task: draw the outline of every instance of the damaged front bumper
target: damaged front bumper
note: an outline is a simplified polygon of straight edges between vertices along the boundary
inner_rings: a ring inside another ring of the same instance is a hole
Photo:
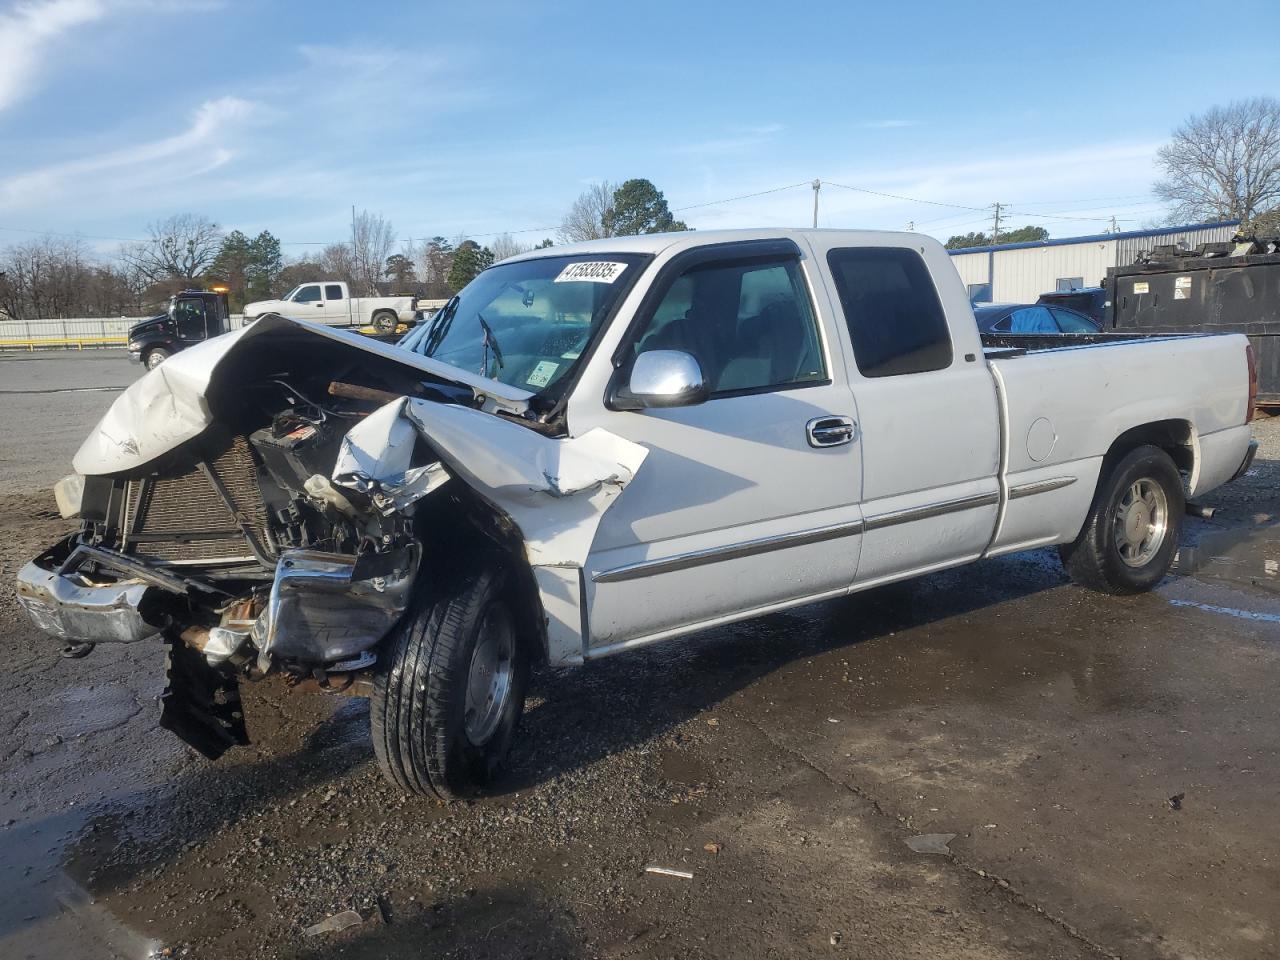
[[[154,636],[169,626],[182,627],[183,640],[205,654],[212,666],[226,661],[244,641],[252,640],[264,671],[274,659],[312,666],[352,660],[377,645],[406,609],[421,560],[421,545],[415,541],[396,549],[352,555],[306,550],[286,551],[280,558],[266,604],[248,597],[227,605],[236,598],[207,594],[213,588],[127,556],[81,544],[72,535],[24,566],[17,575],[16,596],[37,627],[64,643],[132,643]],[[221,623],[208,628],[177,623],[165,610],[165,599],[202,593],[205,603],[225,607]],[[253,619],[242,619],[252,609]]]
[[[105,583],[96,581],[72,567],[78,555],[71,547],[71,537],[20,568],[16,581],[17,599],[37,626],[46,633],[66,643],[135,642],[154,636],[162,627],[143,616],[142,609],[152,585],[136,577]]]
[[[332,663],[357,658],[379,642],[396,623],[407,607],[421,557],[421,546],[415,542],[395,551],[355,556],[307,550],[287,551],[280,559],[265,611],[253,626],[252,637],[262,656],[309,663]]]

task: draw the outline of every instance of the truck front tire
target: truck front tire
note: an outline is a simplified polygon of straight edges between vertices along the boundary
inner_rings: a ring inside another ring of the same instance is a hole
[[[1084,586],[1115,595],[1133,594],[1150,590],[1165,576],[1177,551],[1185,505],[1182,479],[1173,461],[1165,451],[1149,444],[1132,450],[1116,461],[1100,482],[1083,529],[1075,541],[1058,548],[1064,567],[1072,579]]]
[[[152,370],[161,365],[171,355],[168,351],[159,347],[155,347],[146,353],[143,359],[144,365],[147,370]]]
[[[371,699],[371,725],[375,753],[384,776],[407,792],[450,799],[473,795],[491,781],[502,766],[522,714],[530,665],[499,570],[488,569],[422,595],[387,639]]]

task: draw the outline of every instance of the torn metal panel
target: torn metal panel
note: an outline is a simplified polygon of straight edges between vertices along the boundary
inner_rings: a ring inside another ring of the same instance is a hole
[[[270,345],[324,339],[345,345],[355,351],[390,360],[408,369],[462,385],[502,407],[517,411],[522,410],[532,393],[360,335],[319,324],[270,315],[247,327],[200,343],[178,353],[141,377],[118,397],[76,453],[72,465],[80,475],[106,475],[140,467],[199,435],[215,420],[206,400],[212,388],[224,379],[233,383],[237,358]]]
[[[414,399],[400,399],[380,409],[348,432],[334,472],[335,483],[351,483],[356,477],[380,483],[385,475],[393,484],[405,474],[412,452],[403,427],[410,424],[434,450],[448,471],[508,515],[520,529],[531,565],[580,567],[585,561],[602,515],[635,474],[647,454],[647,449],[599,428],[577,438],[550,439],[515,423],[468,408]]]
[[[449,476],[438,462],[415,467],[411,464],[418,433],[414,425],[401,415],[402,403],[398,399],[383,406],[368,417],[344,437],[332,475],[335,483],[367,493],[377,492],[389,500],[394,509],[401,510],[437,489],[449,480]]]

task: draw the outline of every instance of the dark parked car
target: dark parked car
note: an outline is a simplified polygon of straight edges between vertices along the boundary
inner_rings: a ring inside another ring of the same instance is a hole
[[[1091,318],[1104,327],[1110,326],[1109,311],[1111,300],[1104,287],[1089,287],[1041,294],[1037,300],[1038,304],[1068,308]]]
[[[981,334],[1095,334],[1102,331],[1101,324],[1082,313],[1062,307],[1037,304],[1005,304],[975,307],[974,313]]]

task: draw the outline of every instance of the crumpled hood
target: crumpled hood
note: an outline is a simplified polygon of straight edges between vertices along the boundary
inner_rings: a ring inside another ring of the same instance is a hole
[[[413,370],[466,386],[517,410],[534,394],[349,331],[307,321],[291,319],[272,314],[251,325],[206,341],[178,353],[144,375],[116,399],[73,457],[73,468],[81,475],[108,475],[140,467],[200,435],[214,420],[206,400],[212,383],[234,374],[234,358],[260,346],[265,339],[315,336],[346,345],[352,349],[391,360]]]

